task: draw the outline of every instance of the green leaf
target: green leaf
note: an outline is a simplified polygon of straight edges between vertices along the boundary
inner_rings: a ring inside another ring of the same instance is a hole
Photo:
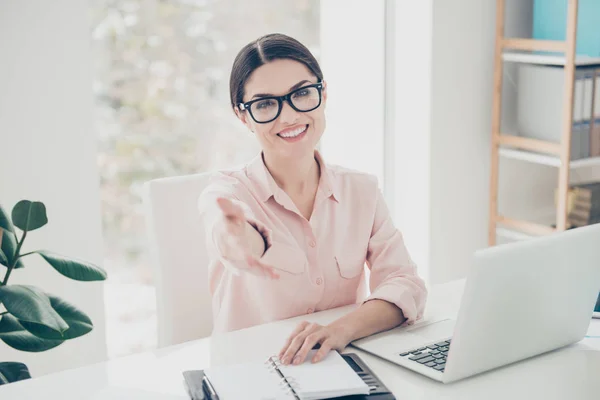
[[[61,255],[42,250],[43,251],[36,251],[54,268],[63,275],[74,280],[81,281],[98,281],[105,280],[107,276],[106,272],[101,268],[93,264],[84,261],[72,259]]]
[[[0,204],[0,228],[10,232],[14,232],[14,227],[10,219],[8,214]]]
[[[0,362],[0,385],[6,384],[23,380],[30,379],[31,376],[27,367],[25,364],[16,362]]]
[[[1,241],[0,247],[9,263],[5,264],[0,261],[0,264],[7,266],[13,262],[17,246],[16,240],[13,232],[3,231],[1,237],[2,243]],[[20,268],[25,267],[19,258],[15,267],[16,268]]]
[[[6,257],[4,253],[0,247],[0,264],[7,266],[9,265],[8,263],[8,259]]]
[[[25,232],[34,230],[46,225],[48,221],[46,213],[46,209],[44,204],[40,202],[32,202],[28,200],[22,200],[16,204],[12,211],[12,219],[15,226],[16,226]]]
[[[29,323],[24,321],[19,321],[24,328],[38,338],[54,340],[67,340],[82,336],[90,332],[93,328],[92,320],[82,311],[78,309],[73,305],[58,297],[47,294],[53,308],[69,325],[69,329],[62,334],[59,333],[42,325]]]
[[[63,343],[63,340],[49,340],[38,338],[27,331],[26,331],[15,317],[9,314],[4,314],[0,320],[0,340],[4,341],[5,344],[17,350],[31,352],[42,352],[56,347]]]
[[[22,285],[11,285],[9,286],[0,286],[0,302],[3,303],[6,310],[20,321],[43,325],[60,333],[64,333],[69,327],[65,321],[60,316],[52,307],[49,299],[42,291],[35,287]]]

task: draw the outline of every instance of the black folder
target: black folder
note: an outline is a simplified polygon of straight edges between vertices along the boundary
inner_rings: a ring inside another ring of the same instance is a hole
[[[371,389],[369,395],[357,395],[336,397],[335,400],[397,400],[390,391],[362,360],[356,353],[348,353],[346,354],[341,354],[342,357]],[[190,370],[183,372],[186,387],[191,400],[218,400],[218,393],[214,396],[214,391],[205,377],[203,370]]]

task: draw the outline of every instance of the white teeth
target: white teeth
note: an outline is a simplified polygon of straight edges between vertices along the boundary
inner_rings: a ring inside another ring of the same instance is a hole
[[[292,131],[288,132],[287,132],[284,134],[280,133],[279,136],[286,138],[292,138],[297,136],[304,132],[306,128],[306,126],[302,127],[300,127]]]

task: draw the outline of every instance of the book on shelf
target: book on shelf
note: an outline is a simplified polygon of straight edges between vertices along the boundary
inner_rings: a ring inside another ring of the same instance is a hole
[[[600,182],[592,182],[589,183],[573,185],[568,189],[567,212],[567,222],[569,226],[579,227],[600,222]],[[555,193],[555,206],[557,205],[558,197],[558,191],[556,188]]]
[[[568,192],[568,200],[570,203],[575,201],[584,203],[585,202],[591,202],[593,199],[600,200],[600,182],[589,182],[585,183],[570,185]],[[555,202],[558,198],[558,189],[555,189]]]

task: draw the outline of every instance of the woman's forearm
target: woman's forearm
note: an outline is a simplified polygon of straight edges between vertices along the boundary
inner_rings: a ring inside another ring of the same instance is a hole
[[[347,343],[379,332],[391,329],[400,325],[406,320],[402,311],[395,305],[383,300],[375,299],[366,302],[357,309],[333,322],[329,326],[335,330],[339,331],[345,338]]]

